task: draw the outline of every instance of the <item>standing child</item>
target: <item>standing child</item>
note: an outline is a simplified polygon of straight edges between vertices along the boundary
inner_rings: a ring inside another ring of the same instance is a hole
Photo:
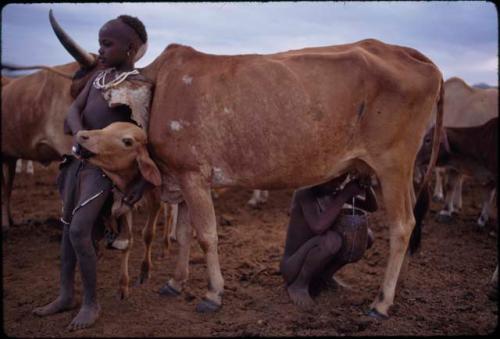
[[[333,274],[347,263],[358,261],[362,256],[364,252],[373,243],[373,237],[367,225],[363,210],[372,211],[377,209],[376,199],[370,185],[370,178],[353,179],[342,187],[342,183],[347,179],[347,173],[324,184],[296,191],[293,197],[291,208],[291,215],[287,234],[284,257],[281,262],[280,269],[287,286],[288,293],[294,303],[300,306],[308,307],[314,304],[310,293],[316,294],[322,286],[331,281]],[[357,209],[351,208],[347,210],[342,208],[345,203],[352,203]],[[365,195],[364,201],[358,198],[359,193]]]
[[[73,330],[89,327],[94,324],[99,315],[100,309],[96,294],[96,253],[94,245],[96,229],[102,228],[103,217],[109,214],[112,197],[112,183],[99,168],[88,163],[85,158],[92,155],[76,143],[76,133],[81,130],[101,129],[114,122],[120,121],[137,123],[137,119],[130,105],[111,103],[112,91],[119,86],[126,89],[126,82],[135,81],[150,91],[152,85],[134,67],[134,63],[145,53],[147,42],[147,35],[144,25],[139,19],[126,15],[122,15],[108,22],[99,30],[99,53],[98,62],[106,69],[93,76],[71,106],[66,120],[65,131],[74,136],[73,156],[66,156],[60,166],[58,185],[63,203],[63,218],[64,228],[61,246],[61,267],[59,295],[54,301],[45,306],[34,309],[35,315],[44,316],[68,310],[74,307],[74,283],[76,262],[78,262],[83,286],[83,298],[79,312],[67,328]],[[129,188],[124,201],[131,205],[140,199],[145,189],[152,186],[141,177],[137,177]],[[145,100],[145,106],[149,105],[149,100]],[[144,124],[143,120],[138,122]]]

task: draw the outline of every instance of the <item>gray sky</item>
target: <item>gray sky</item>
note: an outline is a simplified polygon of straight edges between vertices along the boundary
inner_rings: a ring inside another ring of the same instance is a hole
[[[136,16],[144,22],[149,36],[149,50],[137,64],[138,68],[147,65],[170,43],[181,43],[207,53],[221,54],[270,53],[307,47],[348,43],[367,38],[375,38],[389,43],[413,47],[431,58],[440,68],[446,79],[452,76],[460,77],[470,84],[484,82],[498,87],[498,47],[497,12],[493,3],[480,1],[440,2],[423,2],[326,2],[170,3],[132,3],[10,4],[2,8],[2,44],[1,49],[2,61],[23,65],[38,64],[55,65],[70,62],[71,58],[58,42],[50,27],[48,17],[49,9],[53,9],[55,17],[64,29],[89,52],[98,52],[97,38],[99,29],[105,22],[122,14]]]

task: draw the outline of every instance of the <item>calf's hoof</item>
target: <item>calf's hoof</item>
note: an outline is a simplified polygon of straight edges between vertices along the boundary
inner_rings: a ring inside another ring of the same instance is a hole
[[[216,304],[216,303],[212,301],[207,299],[203,299],[200,303],[197,304],[196,308],[196,312],[201,313],[212,313],[216,312],[220,310],[222,305]]]
[[[164,285],[164,286],[160,288],[159,293],[161,295],[171,297],[176,297],[180,295],[181,293],[181,292],[172,287],[168,282]]]
[[[367,315],[373,318],[380,320],[385,320],[389,319],[389,316],[381,313],[374,308],[373,308],[368,311]]]

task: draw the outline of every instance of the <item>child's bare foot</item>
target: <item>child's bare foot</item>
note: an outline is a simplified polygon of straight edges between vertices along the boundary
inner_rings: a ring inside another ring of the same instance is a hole
[[[68,330],[72,331],[86,328],[91,326],[95,323],[99,316],[100,310],[100,305],[96,303],[91,305],[83,305],[77,315],[68,326]]]
[[[309,308],[313,306],[314,306],[314,302],[310,295],[309,296],[308,288],[299,287],[295,286],[292,283],[287,289],[289,295],[293,302],[298,306],[302,308]]]
[[[42,307],[35,308],[32,313],[39,316],[45,316],[69,310],[75,307],[73,299],[67,299],[60,297],[57,298],[52,302]]]

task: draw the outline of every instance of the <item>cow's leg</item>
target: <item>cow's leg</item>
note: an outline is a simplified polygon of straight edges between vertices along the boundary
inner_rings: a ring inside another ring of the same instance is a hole
[[[165,214],[166,226],[164,229],[164,245],[165,245],[163,253],[164,255],[171,241],[176,241],[177,228],[178,208],[178,204],[166,204],[165,209]]]
[[[444,197],[443,190],[443,178],[447,171],[443,168],[436,167],[435,170],[435,174],[436,180],[434,188],[433,199],[433,200],[437,202],[439,201],[443,201]]]
[[[461,211],[462,207],[462,192],[464,177],[463,175],[459,174],[457,179],[455,185],[453,192],[453,201],[454,209],[459,212]]]
[[[446,173],[448,174],[448,179],[446,185],[446,190],[445,205],[441,211],[439,212],[438,219],[439,222],[450,222],[452,218],[452,214],[454,213],[453,201],[454,191],[457,186],[456,182],[458,181],[459,173],[454,170],[450,170]]]
[[[14,179],[15,175],[16,159],[12,158],[5,157],[3,158],[2,169],[1,187],[2,191],[2,232],[7,231],[13,223],[11,215],[10,205],[10,201],[12,192]]]
[[[263,203],[267,202],[269,194],[269,191],[267,190],[262,190],[261,193],[261,197],[260,202]]]
[[[123,216],[119,217],[120,229],[120,235],[126,237],[128,245],[123,251],[122,255],[121,266],[121,272],[119,282],[119,286],[118,297],[123,300],[128,297],[129,293],[129,273],[128,265],[131,248],[133,244],[132,219],[132,212],[130,211]]]
[[[152,265],[151,255],[152,249],[152,243],[155,234],[157,221],[159,216],[162,209],[162,204],[159,200],[154,198],[153,196],[149,195],[147,198],[147,204],[146,208],[147,214],[147,220],[145,226],[142,231],[143,241],[144,239],[145,250],[143,260],[141,266],[141,270],[139,278],[137,282],[138,284],[142,284],[150,278],[150,273]]]
[[[22,171],[23,160],[21,159],[17,159],[16,163],[15,172],[16,173],[21,173]]]
[[[413,214],[413,207],[411,201],[411,170],[402,168],[386,168],[381,171],[378,171],[382,189],[383,198],[385,203],[390,235],[390,252],[382,286],[377,296],[371,305],[370,315],[385,318],[388,316],[388,309],[392,304],[394,299],[396,286],[405,256],[411,234],[415,224],[415,220]]]
[[[173,205],[178,212],[178,216],[176,221],[177,225],[176,229],[177,231],[176,237],[179,245],[179,249],[174,277],[167,282],[159,291],[160,295],[173,296],[178,296],[182,290],[189,276],[189,260],[191,243],[192,233],[191,224],[189,216],[189,212],[186,203],[184,202]]]
[[[207,179],[198,173],[190,172],[183,176],[181,180],[182,191],[189,210],[190,219],[196,231],[198,241],[205,254],[209,278],[209,283],[208,290],[203,301],[197,305],[197,312],[209,312],[219,310],[222,304],[222,297],[224,282],[221,272],[218,253],[218,238],[216,224],[216,218],[209,185]]]
[[[248,202],[247,203],[248,205],[252,207],[256,207],[258,204],[260,200],[261,192],[261,190],[253,190],[252,195],[252,196]]]
[[[495,198],[496,190],[495,188],[490,185],[489,185],[481,187],[482,193],[482,210],[480,215],[477,221],[479,227],[483,227],[487,224],[492,206]]]
[[[34,168],[33,161],[29,160],[28,160],[26,166],[26,172],[29,174],[34,174]]]

